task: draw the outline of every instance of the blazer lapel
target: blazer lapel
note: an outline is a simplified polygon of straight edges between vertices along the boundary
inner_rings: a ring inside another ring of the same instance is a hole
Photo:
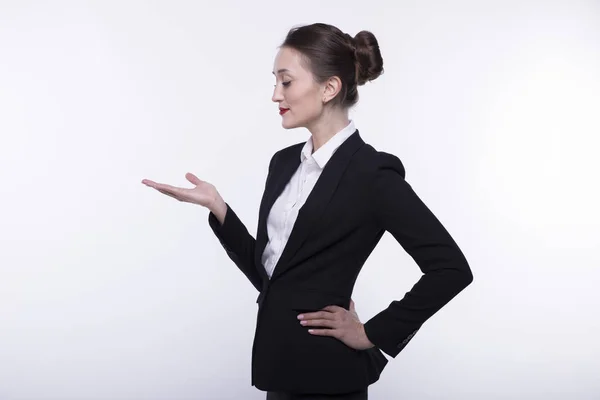
[[[301,207],[287,243],[271,277],[271,281],[279,276],[289,268],[289,262],[299,249],[316,225],[334,193],[345,170],[353,155],[364,143],[357,130],[341,144],[329,160],[303,206]],[[300,164],[300,152],[302,147],[298,146],[288,159],[284,161],[281,171],[276,174],[272,183],[265,190],[265,197],[259,212],[259,224],[257,232],[257,243],[255,255],[255,260],[257,267],[264,278],[269,280],[261,260],[263,251],[268,240],[267,236],[266,223],[267,216],[275,201],[288,183]]]
[[[264,192],[259,211],[259,216],[255,252],[255,264],[264,280],[268,281],[269,278],[262,262],[262,255],[268,242],[267,221],[268,214],[277,198],[278,198],[300,164],[300,158],[301,144],[298,144],[298,151],[291,151],[289,157],[281,158],[276,170],[273,173],[273,179],[267,185]]]

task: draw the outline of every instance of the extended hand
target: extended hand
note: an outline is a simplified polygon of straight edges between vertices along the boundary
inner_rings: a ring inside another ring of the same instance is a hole
[[[214,185],[200,179],[191,173],[186,173],[186,179],[196,186],[193,188],[185,188],[175,187],[167,184],[159,183],[146,179],[142,180],[142,183],[157,190],[162,193],[183,202],[198,204],[205,207],[209,207],[220,197]]]
[[[360,321],[354,307],[354,302],[350,299],[350,311],[335,305],[327,306],[320,311],[301,314],[298,317],[302,326],[315,327],[324,327],[330,329],[318,329],[312,328],[308,332],[314,335],[331,336],[336,338],[353,349],[362,350],[368,349],[375,346],[367,337],[364,330],[364,326]]]

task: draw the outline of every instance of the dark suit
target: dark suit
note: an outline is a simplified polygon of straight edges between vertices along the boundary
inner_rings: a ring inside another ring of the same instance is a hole
[[[472,281],[471,270],[462,252],[446,230],[404,179],[405,173],[402,163],[396,156],[378,151],[363,141],[357,130],[343,142],[327,163],[313,189],[299,213],[288,241],[270,280],[260,260],[267,241],[266,220],[270,209],[300,164],[301,142],[276,152],[272,158],[260,207],[256,241],[229,205],[222,227],[211,212],[208,218],[210,226],[231,259],[259,291],[257,321],[252,354],[252,384],[261,390],[306,393],[340,393],[360,390],[377,381],[387,361],[381,350],[394,358],[415,334],[422,324]],[[354,350],[335,338],[309,334],[296,318],[300,312],[318,310],[328,305],[337,305],[347,309],[356,279],[363,265],[385,231],[389,231],[416,262],[424,274],[402,300],[395,301],[364,324],[366,334],[375,347],[368,350]]]

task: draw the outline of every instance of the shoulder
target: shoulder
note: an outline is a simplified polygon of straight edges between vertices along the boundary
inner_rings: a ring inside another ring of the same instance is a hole
[[[301,142],[276,151],[271,157],[268,170],[270,172],[277,163],[277,160],[281,158],[291,157],[294,153],[298,154],[305,142]]]
[[[405,178],[405,169],[403,164],[399,157],[393,154],[378,150],[366,143],[361,154],[362,160],[368,167],[371,173],[374,174],[374,178],[379,178],[390,174],[399,175],[403,178]]]
[[[299,155],[300,152],[305,143],[306,142],[301,142],[289,146],[279,150],[274,153],[271,159],[270,165],[271,167],[275,164],[277,159],[280,158],[292,157],[294,155]]]
[[[276,152],[275,155],[280,155],[283,157],[289,156],[293,154],[299,154],[306,141],[302,142],[300,142],[289,146],[282,149]]]

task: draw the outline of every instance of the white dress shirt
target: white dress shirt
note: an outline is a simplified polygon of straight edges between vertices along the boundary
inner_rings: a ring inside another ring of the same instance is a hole
[[[299,167],[295,172],[281,194],[274,203],[267,218],[267,232],[269,240],[262,255],[262,263],[270,279],[275,267],[284,249],[296,220],[299,210],[305,202],[316,183],[323,169],[337,148],[356,130],[352,119],[349,124],[336,134],[317,150],[313,153],[312,135],[303,146],[300,156],[301,162]]]

